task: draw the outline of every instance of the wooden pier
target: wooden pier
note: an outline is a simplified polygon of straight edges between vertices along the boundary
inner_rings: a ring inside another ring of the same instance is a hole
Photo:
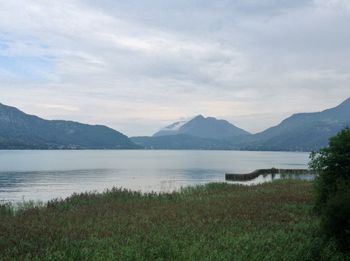
[[[226,173],[225,176],[225,180],[238,181],[245,181],[254,179],[261,175],[276,174],[293,174],[297,175],[304,174],[316,174],[312,171],[307,169],[283,169],[271,168],[269,169],[259,169],[247,174],[240,174]]]

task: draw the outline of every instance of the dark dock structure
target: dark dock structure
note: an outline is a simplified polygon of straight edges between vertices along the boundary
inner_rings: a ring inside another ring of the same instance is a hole
[[[287,174],[285,175],[291,174],[295,175],[310,174],[316,174],[312,171],[307,169],[283,169],[271,168],[269,169],[259,169],[247,174],[240,174],[226,173],[225,176],[225,180],[238,181],[246,181],[254,179],[261,175],[276,174]]]

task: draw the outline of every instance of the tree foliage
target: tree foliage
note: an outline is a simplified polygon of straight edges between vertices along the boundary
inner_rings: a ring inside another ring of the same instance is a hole
[[[346,128],[330,139],[329,146],[311,154],[311,158],[310,167],[318,173],[315,183],[316,189],[316,195],[315,210],[321,217],[322,232],[328,237],[331,237],[335,239],[343,250],[350,250],[350,129]]]

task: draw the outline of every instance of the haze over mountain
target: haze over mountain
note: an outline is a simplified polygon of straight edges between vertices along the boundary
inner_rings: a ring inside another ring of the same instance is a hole
[[[105,126],[83,124],[71,121],[55,120],[45,120],[33,115],[29,115],[13,107],[0,104],[0,149],[129,149],[141,147],[148,149],[223,149],[256,150],[309,151],[318,149],[327,145],[329,138],[345,127],[350,125],[350,98],[335,107],[319,112],[294,114],[277,125],[257,134],[252,134],[224,120],[199,115],[188,121],[177,122],[166,127],[157,132],[151,137],[134,137],[130,139],[121,133]]]
[[[165,127],[157,132],[151,137],[135,137],[131,138],[134,143],[149,149],[234,149],[236,148],[233,141],[239,137],[251,136],[251,134],[243,129],[239,128],[225,120],[217,119],[213,117],[203,117],[201,114],[187,121],[179,121]]]
[[[249,135],[250,133],[242,129],[237,127],[225,120],[217,119],[213,117],[204,117],[201,115],[199,115],[188,121],[183,121],[174,123],[162,129],[154,134],[153,136],[163,136],[183,134],[192,136],[196,137],[212,139],[224,139],[244,135]]]
[[[284,120],[279,124],[264,131],[253,135],[225,121],[224,126],[232,126],[235,128],[218,128],[223,125],[212,126],[222,121],[212,118],[206,118],[199,116],[193,119],[196,123],[195,124],[185,123],[175,123],[158,132],[152,137],[135,137],[131,139],[136,143],[147,148],[164,149],[170,148],[177,149],[229,149],[250,150],[307,151],[316,150],[327,145],[329,138],[333,136],[342,129],[350,125],[350,98],[336,107],[319,112],[309,113],[301,113],[295,114]],[[219,132],[222,130],[229,130],[236,131],[236,137],[227,135],[228,131]],[[186,124],[190,124],[191,128],[185,128]],[[191,144],[189,141],[192,136]],[[194,125],[199,128],[193,128]],[[202,138],[199,141],[198,137]],[[165,136],[161,138],[158,136]]]
[[[71,121],[53,120],[45,120],[33,115],[29,115],[21,111],[14,107],[7,106],[0,103],[0,149],[128,149],[137,148],[138,146],[131,142],[128,137],[119,132],[105,126],[99,125],[89,125]]]

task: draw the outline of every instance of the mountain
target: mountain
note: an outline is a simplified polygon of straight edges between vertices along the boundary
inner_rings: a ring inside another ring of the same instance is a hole
[[[169,135],[146,137],[148,136],[138,137],[132,137],[131,139],[134,143],[139,145],[147,149],[163,149],[186,150],[227,150],[238,149],[232,142],[225,140],[204,138],[196,137],[184,134],[178,134],[176,135]]]
[[[26,114],[13,107],[0,104],[0,149],[130,149],[142,147],[148,149],[209,149],[262,150],[285,151],[306,151],[317,150],[322,147],[327,146],[329,138],[333,136],[342,129],[350,125],[350,98],[335,107],[319,112],[295,114],[287,118],[277,125],[257,134],[251,134],[224,120],[199,115],[188,121],[180,121],[172,124],[160,130],[151,137],[134,137],[130,139],[121,133],[105,126],[97,125],[89,125],[71,121],[45,120],[38,117]]]
[[[180,121],[169,125],[163,128],[154,134],[152,135],[155,136],[166,136],[175,135],[179,134],[179,129],[189,121]]]
[[[327,146],[329,139],[342,129],[350,125],[350,98],[336,107],[319,112],[294,114],[277,125],[257,134],[251,134],[223,120],[219,120],[210,117],[206,118],[200,115],[188,121],[183,121],[174,123],[164,128],[156,133],[151,137],[137,137],[131,138],[134,142],[146,148],[161,149],[221,149],[254,150],[289,151],[308,151],[317,150],[323,147]]]
[[[179,135],[180,134],[187,135],[200,138],[213,139],[225,139],[251,134],[246,131],[237,127],[225,120],[220,120],[213,117],[208,117],[206,118],[201,115],[199,115],[188,121],[183,121],[174,123],[162,129],[153,135],[154,137],[159,136]]]
[[[307,151],[316,150],[327,145],[329,138],[333,136],[342,129],[350,125],[350,98],[336,107],[319,112],[309,113],[301,113],[295,114],[284,120],[279,124],[264,131],[242,140],[238,146],[242,149],[257,150],[277,150],[300,151]]]
[[[21,111],[14,107],[7,106],[0,103],[0,149],[128,149],[139,148],[128,137],[119,132],[105,126],[99,125],[89,125],[71,121],[53,120],[45,120],[33,115],[29,115]]]
[[[133,142],[147,149],[189,149],[220,150],[239,149],[235,145],[233,141],[241,139],[243,137],[250,136],[251,134],[235,126],[227,121],[217,119],[213,117],[208,117],[206,118],[201,115],[199,115],[188,121],[182,121],[176,122],[164,128],[157,132],[151,137],[135,137],[131,138]]]

